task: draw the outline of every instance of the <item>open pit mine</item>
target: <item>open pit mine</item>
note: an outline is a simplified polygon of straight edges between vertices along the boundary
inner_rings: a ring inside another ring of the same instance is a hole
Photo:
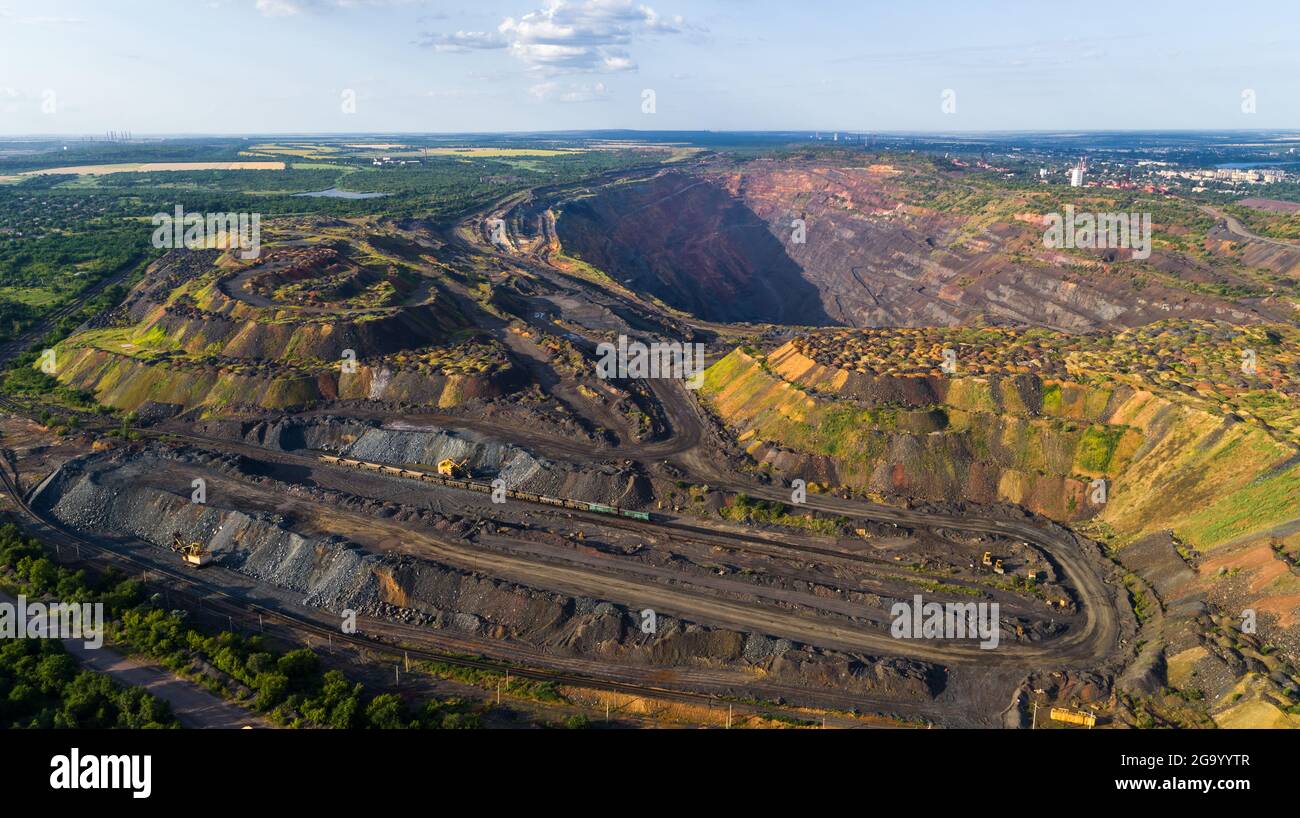
[[[215,248],[165,252],[118,303],[55,345],[55,384],[101,406],[57,438],[24,398],[4,398],[5,487],[25,519],[65,549],[144,578],[166,605],[252,632],[269,626],[391,670],[412,658],[555,684],[568,708],[644,699],[675,723],[715,723],[719,713],[840,726],[1028,727],[1055,707],[1099,726],[1287,724],[1295,721],[1299,444],[1294,399],[1300,337],[1286,301],[1231,295],[1238,280],[1296,278],[1300,254],[1209,226],[1197,253],[1160,240],[1151,256],[1045,249],[1033,204],[1014,192],[974,212],[932,204],[966,185],[960,172],[898,155],[720,161],[705,154],[668,165],[656,162],[513,193],[448,220],[296,215],[265,219],[257,258]],[[702,379],[601,377],[596,349],[619,340],[701,345]],[[1262,350],[1256,371],[1236,366],[1242,346]],[[1260,613],[1258,632],[1234,627],[1244,607]],[[1217,287],[1216,261],[1231,258],[1230,282]]]

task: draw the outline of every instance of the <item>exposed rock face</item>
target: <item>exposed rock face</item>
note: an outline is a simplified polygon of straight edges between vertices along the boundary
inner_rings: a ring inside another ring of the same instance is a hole
[[[982,322],[1039,325],[1071,331],[1146,324],[1173,316],[1244,323],[1294,318],[1285,304],[1258,299],[1230,299],[1145,280],[1115,263],[1128,261],[1129,250],[1070,255],[1044,247],[1041,212],[989,223],[980,211],[970,214],[931,207],[925,190],[941,171],[928,168],[919,180],[892,166],[842,166],[801,161],[755,161],[738,171],[714,169],[664,174],[644,183],[613,186],[565,205],[556,225],[563,248],[627,284],[704,318],[811,325],[880,326],[944,326]],[[1207,262],[1158,249],[1149,258],[1150,267],[1185,281],[1212,286],[1224,284],[1224,272]],[[1248,265],[1294,274],[1294,251],[1247,242]],[[806,228],[803,236],[791,224],[798,218]]]
[[[569,202],[556,226],[566,251],[611,274],[632,288],[650,293],[669,304],[710,320],[727,321],[768,321],[804,325],[826,325],[834,322],[824,311],[816,288],[806,280],[767,221],[713,182],[681,174],[668,174],[642,185],[614,187],[596,198]]]

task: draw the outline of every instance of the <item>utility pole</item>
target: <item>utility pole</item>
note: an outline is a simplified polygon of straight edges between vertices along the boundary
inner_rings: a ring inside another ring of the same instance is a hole
[[[730,729],[732,721],[732,705],[728,703],[728,712],[726,725],[726,729]]]
[[[259,611],[259,632],[264,632],[263,616]]]
[[[395,684],[400,686],[400,665],[395,665]]]
[[[404,667],[405,671],[409,673],[409,653],[404,650]]]

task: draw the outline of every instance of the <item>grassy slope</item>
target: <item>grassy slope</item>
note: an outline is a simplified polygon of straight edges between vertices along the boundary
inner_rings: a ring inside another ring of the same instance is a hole
[[[737,349],[707,371],[702,395],[760,456],[765,442],[834,459],[843,482],[860,487],[882,488],[872,471],[901,464],[906,490],[927,497],[961,496],[1017,502],[1063,520],[1090,515],[1084,494],[1089,478],[1105,477],[1111,482],[1108,502],[1099,515],[1127,542],[1151,530],[1172,529],[1181,538],[1203,550],[1288,521],[1300,514],[1300,465],[1295,448],[1248,424],[1233,422],[1198,407],[1178,404],[1149,392],[1045,382],[1039,407],[1018,406],[1011,391],[988,379],[954,379],[941,407],[922,410],[883,408],[824,395],[844,383],[836,372],[777,353],[764,362]],[[976,483],[988,467],[997,472],[996,497],[986,497]],[[781,375],[818,391],[800,389]]]

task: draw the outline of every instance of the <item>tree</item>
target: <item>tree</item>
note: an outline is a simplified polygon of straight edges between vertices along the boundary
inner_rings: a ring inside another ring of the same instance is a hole
[[[368,725],[371,729],[404,729],[408,727],[405,704],[397,695],[389,693],[377,695],[367,706],[365,712]]]
[[[256,678],[254,686],[257,690],[255,705],[259,710],[268,711],[284,700],[288,692],[290,683],[288,677],[279,673],[263,673]]]

